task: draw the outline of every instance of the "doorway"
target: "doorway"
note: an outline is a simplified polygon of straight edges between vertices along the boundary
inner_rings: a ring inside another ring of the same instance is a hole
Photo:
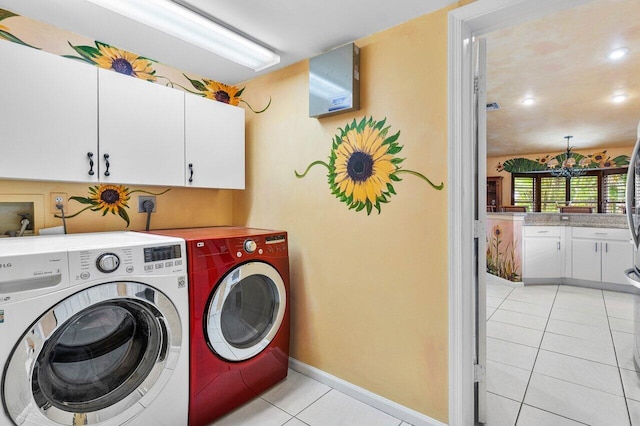
[[[476,151],[474,122],[475,112],[473,98],[472,38],[500,28],[540,17],[584,3],[589,0],[485,0],[472,3],[449,13],[448,49],[449,53],[449,109],[448,113],[449,121],[449,207],[449,327],[449,425],[469,425],[475,422],[474,376],[482,381],[481,375],[474,371],[476,295],[470,290],[476,287],[478,273],[484,271],[484,265],[479,265],[474,248],[474,238],[484,237],[483,222],[474,218],[478,200],[473,190],[486,179],[486,172],[476,159]]]

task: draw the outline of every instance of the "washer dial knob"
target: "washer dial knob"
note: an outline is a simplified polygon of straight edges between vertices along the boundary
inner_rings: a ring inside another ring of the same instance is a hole
[[[114,253],[104,253],[97,257],[96,266],[98,270],[104,273],[109,273],[114,272],[118,268],[120,264],[120,260],[118,256]]]
[[[244,241],[244,249],[247,253],[251,254],[252,253],[257,249],[257,245],[255,241],[250,239],[248,239]]]

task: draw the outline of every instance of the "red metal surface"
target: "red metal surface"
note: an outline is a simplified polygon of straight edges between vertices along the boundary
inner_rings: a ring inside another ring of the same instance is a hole
[[[186,239],[189,280],[190,310],[190,387],[189,426],[203,426],[248,401],[286,377],[288,366],[290,329],[289,308],[289,265],[286,232],[236,227],[214,227],[149,231],[155,234],[179,237]],[[205,336],[205,318],[207,303],[214,289],[221,279],[236,266],[249,261],[262,261],[271,265],[279,272],[284,282],[287,295],[286,309],[282,324],[270,345],[258,355],[248,360],[237,362],[223,360],[210,349]],[[254,240],[259,248],[252,254],[243,251],[243,243],[248,238]],[[284,242],[266,244],[267,236],[285,236]],[[260,248],[264,253],[258,254]]]

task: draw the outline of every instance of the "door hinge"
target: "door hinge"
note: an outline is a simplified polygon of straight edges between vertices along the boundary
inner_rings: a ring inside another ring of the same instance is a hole
[[[474,220],[473,230],[474,236],[474,238],[481,238],[486,236],[486,230],[484,221],[482,221]]]
[[[486,369],[484,365],[478,364],[474,364],[474,383],[484,383],[486,380]]]
[[[473,85],[473,92],[474,94],[478,94],[479,86],[479,78],[478,76],[474,76]]]

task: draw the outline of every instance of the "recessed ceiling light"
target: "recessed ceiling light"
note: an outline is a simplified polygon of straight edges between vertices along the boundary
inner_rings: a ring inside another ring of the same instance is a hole
[[[529,105],[533,105],[535,102],[535,98],[531,97],[527,97],[522,100],[522,102],[523,104],[529,106]]]
[[[607,54],[607,57],[612,60],[617,60],[627,55],[630,49],[626,48],[619,48],[611,51]]]
[[[612,101],[615,103],[621,103],[627,100],[628,99],[628,95],[623,93],[619,93],[612,96]]]

